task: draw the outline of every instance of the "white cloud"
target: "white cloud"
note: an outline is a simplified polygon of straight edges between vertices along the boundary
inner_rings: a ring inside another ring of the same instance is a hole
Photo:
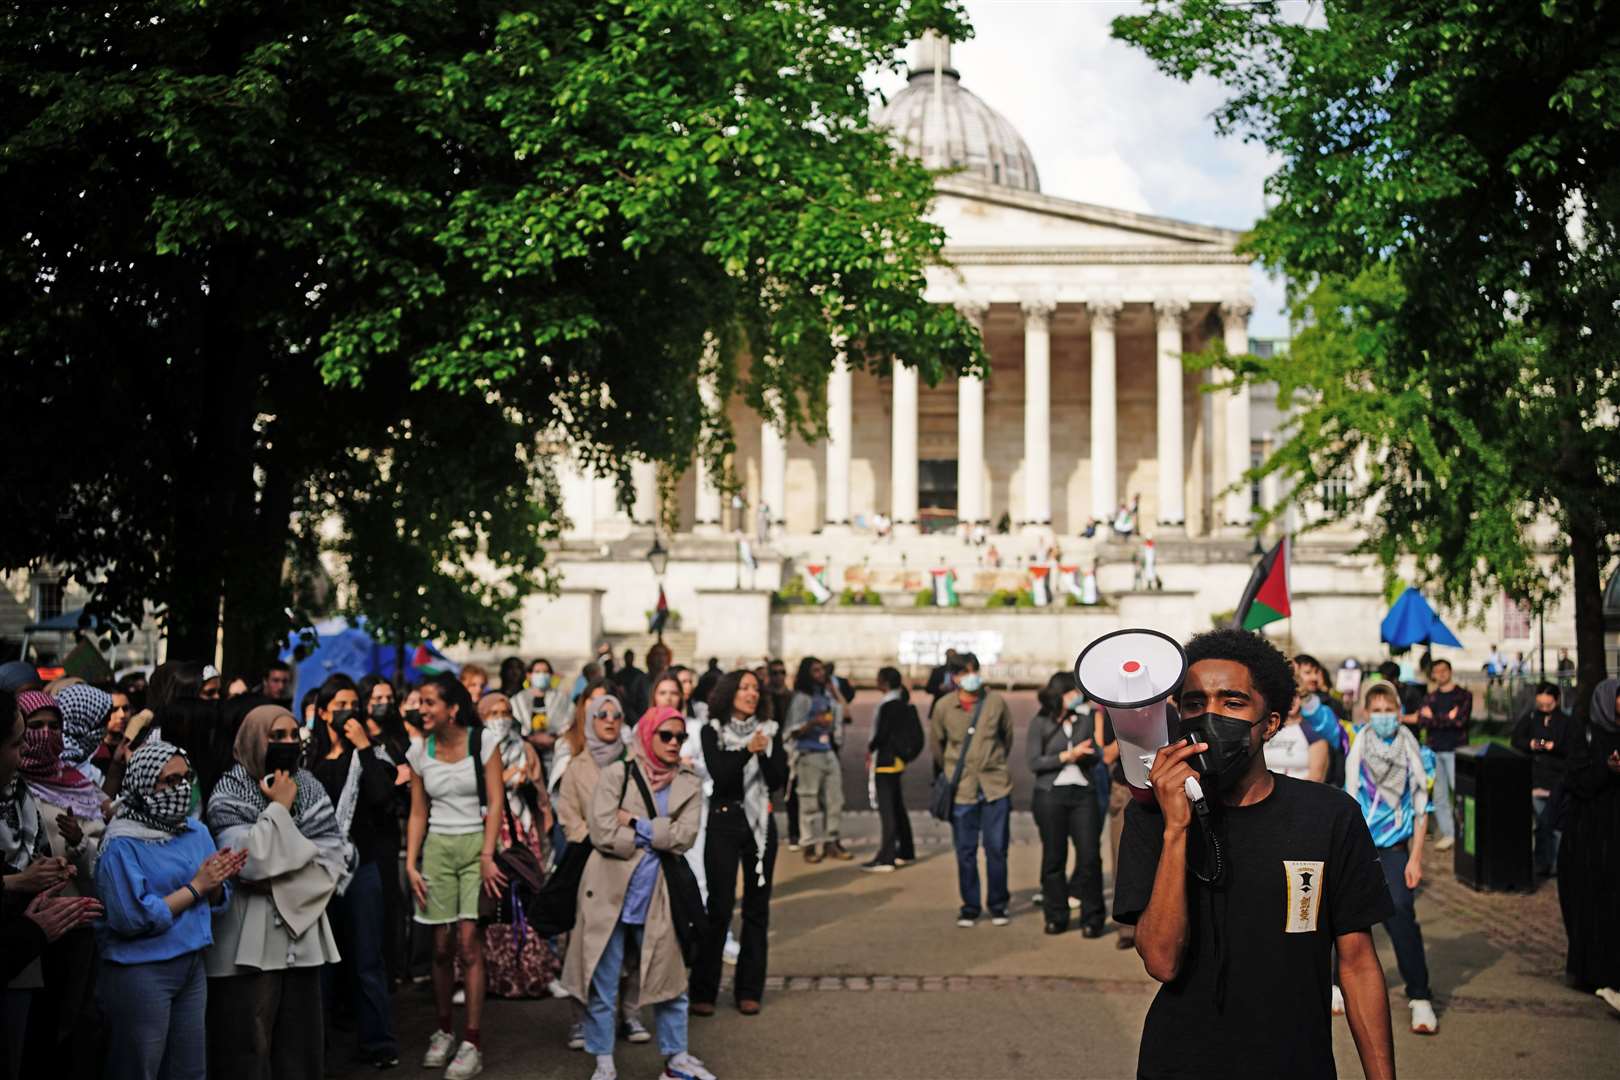
[[[1215,136],[1211,114],[1225,96],[1218,84],[1203,79],[1186,84],[1162,75],[1144,55],[1108,36],[1112,18],[1140,9],[1138,3],[1107,0],[1040,2],[1034,0],[967,0],[967,10],[976,38],[953,46],[953,62],[967,87],[1008,118],[1026,139],[1035,158],[1045,193],[1237,229],[1249,229],[1263,210],[1263,182],[1276,166],[1263,147]],[[1281,286],[1254,270],[1255,334],[1276,335],[1286,332]],[[885,74],[876,84],[891,92],[904,83],[902,77]]]

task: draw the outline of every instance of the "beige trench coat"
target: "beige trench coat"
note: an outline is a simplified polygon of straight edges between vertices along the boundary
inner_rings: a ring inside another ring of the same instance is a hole
[[[559,783],[558,793],[553,802],[557,818],[562,825],[569,843],[581,843],[589,837],[589,817],[592,798],[602,771],[591,754],[587,753],[576,759],[571,759]]]
[[[621,808],[642,819],[648,812],[636,783],[627,784],[622,801],[618,797],[626,766],[622,761],[603,769],[591,803],[590,834],[594,848],[582,875],[578,900],[578,912],[561,980],[569,995],[587,1002],[591,978],[607,943],[617,925],[630,879],[641,859],[652,855],[635,847],[635,830],[619,825],[616,811]],[[654,1004],[676,998],[687,991],[688,975],[671,916],[666,884],[660,873],[648,909],[641,955],[640,1004]],[[652,820],[652,850],[685,854],[697,840],[702,810],[701,782],[689,767],[681,765],[669,788],[669,815]]]

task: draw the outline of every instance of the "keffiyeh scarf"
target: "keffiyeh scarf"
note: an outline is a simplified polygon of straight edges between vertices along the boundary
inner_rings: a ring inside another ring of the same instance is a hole
[[[103,792],[79,770],[63,764],[63,729],[47,725],[25,729],[21,758],[21,775],[35,798],[86,820],[99,821],[102,815]],[[32,692],[19,696],[19,702],[29,705],[26,712],[36,712],[43,708],[61,711],[55,700],[47,694]],[[27,699],[40,699],[32,703]]]
[[[749,754],[744,767],[744,811],[752,832],[756,850],[756,872],[760,886],[765,884],[764,858],[770,816],[769,795],[756,754]],[[768,741],[774,740],[779,725],[774,721],[760,722],[756,716],[740,718],[731,717],[722,722],[718,718],[708,721],[715,728],[722,748],[730,752],[744,751],[756,733],[763,733]]]
[[[88,760],[95,752],[104,737],[107,720],[112,708],[112,698],[105,692],[87,684],[76,684],[61,691],[57,696],[64,720],[63,733],[63,760],[66,765],[76,766]]]
[[[194,780],[190,779],[161,791],[155,789],[156,781],[169,760],[177,755],[185,760],[189,772],[191,760],[183,751],[165,742],[149,740],[131,758],[121,791],[122,802],[106,832],[107,841],[121,836],[151,842],[165,842],[185,832],[188,826],[191,792]]]
[[[37,804],[20,778],[14,777],[11,783],[0,792],[0,858],[6,869],[14,872],[24,870],[35,860],[49,855],[48,838],[41,822]]]

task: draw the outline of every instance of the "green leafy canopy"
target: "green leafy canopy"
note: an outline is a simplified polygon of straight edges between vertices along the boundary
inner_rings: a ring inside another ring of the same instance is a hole
[[[955,0],[542,0],[211,3],[10,4],[0,16],[0,287],[5,303],[0,386],[22,409],[4,435],[11,462],[39,461],[5,492],[30,529],[6,531],[0,566],[51,564],[94,586],[96,613],[128,625],[154,604],[167,612],[173,655],[210,654],[223,609],[228,663],[256,661],[299,602],[365,611],[385,634],[499,639],[511,631],[520,598],[544,585],[544,547],[561,525],[551,470],[563,445],[626,488],[631,462],[723,461],[734,444],[729,425],[698,392],[705,379],[799,433],[820,431],[827,375],[842,348],[855,366],[880,369],[899,356],[936,380],[982,361],[977,334],[953,309],[924,302],[925,270],[939,260],[944,233],[924,219],[932,178],[870,126],[863,76],[928,27],[966,35]],[[336,566],[337,592],[306,589]]]

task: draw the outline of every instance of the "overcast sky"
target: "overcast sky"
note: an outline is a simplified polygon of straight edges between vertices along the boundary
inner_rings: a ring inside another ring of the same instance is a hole
[[[1008,118],[1029,143],[1046,194],[1235,229],[1248,229],[1263,211],[1263,180],[1273,170],[1263,147],[1215,135],[1211,112],[1225,96],[1213,81],[1180,82],[1160,74],[1145,56],[1108,36],[1110,20],[1139,6],[1127,0],[966,0],[975,38],[953,46],[953,61],[966,87]],[[1286,334],[1281,284],[1253,271],[1256,304],[1250,332],[1260,337]],[[901,76],[885,76],[878,85],[890,92],[904,84]]]

